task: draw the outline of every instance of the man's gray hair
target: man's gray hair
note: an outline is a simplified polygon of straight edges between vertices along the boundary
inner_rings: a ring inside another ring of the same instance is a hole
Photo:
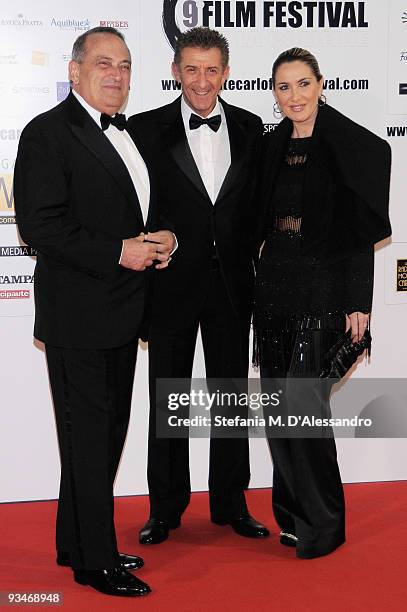
[[[95,27],[85,32],[78,37],[73,44],[72,53],[71,59],[78,63],[82,63],[86,50],[86,41],[89,36],[97,34],[108,34],[113,35],[119,38],[127,47],[124,36],[120,31],[115,28],[111,27]],[[130,50],[129,53],[130,56]]]
[[[188,30],[180,34],[176,42],[174,57],[174,63],[179,66],[181,61],[182,50],[189,47],[200,48],[207,50],[215,48],[218,48],[221,54],[223,68],[227,68],[229,61],[229,45],[226,37],[217,31],[208,27],[203,27],[199,26]]]

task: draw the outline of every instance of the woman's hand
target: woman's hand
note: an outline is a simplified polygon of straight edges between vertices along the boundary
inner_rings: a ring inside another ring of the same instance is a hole
[[[370,313],[368,314],[356,311],[346,316],[346,331],[351,330],[352,343],[355,343],[361,340],[367,327],[369,321]]]

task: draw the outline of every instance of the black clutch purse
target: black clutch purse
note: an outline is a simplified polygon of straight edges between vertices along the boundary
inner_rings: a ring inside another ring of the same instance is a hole
[[[361,354],[367,349],[370,357],[371,343],[371,335],[369,329],[366,329],[362,339],[358,342],[352,344],[351,333],[349,329],[342,338],[334,345],[330,348],[325,357],[323,367],[319,378],[334,378],[341,379],[356,361]]]

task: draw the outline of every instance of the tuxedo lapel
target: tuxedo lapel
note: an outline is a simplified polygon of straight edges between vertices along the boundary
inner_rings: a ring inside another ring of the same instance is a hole
[[[169,146],[171,154],[180,168],[184,173],[193,183],[200,192],[209,199],[209,197],[188,143],[182,118],[181,112],[180,111],[170,133],[169,140]]]
[[[102,164],[116,182],[119,188],[124,194],[135,211],[141,222],[144,225],[140,206],[136,190],[129,173],[121,157],[109,140],[99,128],[94,121],[71,94],[72,97],[67,99],[69,107],[69,113],[68,126],[74,135]]]
[[[185,175],[194,185],[201,194],[205,197],[208,205],[212,206],[212,204],[189,146],[186,135],[180,107],[180,98],[171,105],[171,110],[174,114],[169,119],[169,123],[166,135],[169,152],[178,166]]]
[[[245,155],[247,151],[245,144],[246,140],[246,134],[245,127],[238,122],[230,108],[224,101],[220,100],[224,110],[226,118],[229,139],[231,158],[231,163],[224,179],[216,201],[216,204],[225,196],[232,187],[239,175],[241,171]]]

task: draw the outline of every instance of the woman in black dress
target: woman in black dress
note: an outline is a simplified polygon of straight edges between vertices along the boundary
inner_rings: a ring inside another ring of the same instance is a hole
[[[262,379],[283,378],[286,382],[295,378],[318,379],[328,350],[350,329],[354,343],[361,339],[369,322],[373,285],[374,243],[389,235],[388,202],[390,164],[390,149],[387,143],[327,105],[323,93],[323,80],[316,58],[305,49],[293,48],[281,54],[275,61],[272,72],[275,107],[285,117],[274,132],[267,136],[263,175],[264,207],[259,241],[262,245],[257,277],[255,313],[255,342],[254,361],[259,364]],[[344,498],[333,436],[316,438],[268,438],[274,465],[273,488],[273,510],[281,530],[280,543],[295,546],[298,557],[311,558],[330,553],[345,541]],[[301,403],[311,408],[316,396],[315,389],[304,387]],[[316,411],[329,416],[329,383],[328,390]],[[288,395],[288,412],[292,406]]]

